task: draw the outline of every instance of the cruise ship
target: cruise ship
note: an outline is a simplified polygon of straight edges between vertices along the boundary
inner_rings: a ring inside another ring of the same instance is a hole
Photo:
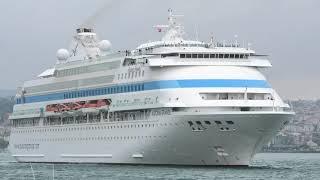
[[[207,43],[196,40],[185,40],[184,29],[179,20],[180,16],[174,14],[169,10],[168,24],[154,26],[156,30],[163,34],[162,40],[145,43],[132,50],[112,51],[111,44],[108,40],[99,40],[93,28],[83,27],[77,29],[70,48],[57,50],[57,64],[46,70],[33,80],[27,81],[18,89],[12,114],[10,118],[12,125],[9,149],[12,155],[18,162],[47,163],[88,163],[178,165],[249,165],[254,155],[278,133],[289,121],[294,114],[289,105],[284,102],[267,81],[263,74],[264,69],[272,67],[267,56],[258,54],[249,47],[242,47],[237,43],[218,43],[212,39]]]

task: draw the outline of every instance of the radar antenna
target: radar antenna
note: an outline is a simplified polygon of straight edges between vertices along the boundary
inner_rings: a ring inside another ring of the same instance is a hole
[[[168,10],[169,15],[168,20],[168,24],[166,25],[158,25],[154,26],[157,30],[159,32],[163,32],[165,33],[162,39],[164,41],[183,41],[184,29],[182,25],[178,22],[178,18],[181,17],[183,17],[183,15],[175,15],[174,16],[173,11],[171,8],[169,9]]]

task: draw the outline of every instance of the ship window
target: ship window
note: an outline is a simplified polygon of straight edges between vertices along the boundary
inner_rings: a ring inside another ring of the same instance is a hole
[[[215,54],[210,54],[210,58],[215,58]]]
[[[239,59],[237,58],[239,58],[239,54],[235,54],[235,58]]]
[[[184,54],[180,54],[180,58],[185,58],[187,56]]]
[[[209,54],[204,54],[204,58],[209,58]]]
[[[197,54],[192,54],[192,58],[197,58]]]
[[[206,124],[210,125],[212,123],[209,121],[205,121]]]
[[[123,78],[127,79],[127,73],[125,73],[125,77]]]
[[[219,54],[218,58],[219,56],[219,58],[223,58],[223,54]]]
[[[169,57],[173,57],[178,56],[178,53],[171,53],[167,54],[162,54],[161,56],[162,58]]]
[[[242,107],[241,106],[240,111],[250,111],[250,107]]]
[[[198,58],[203,58],[203,54],[198,54]]]
[[[193,124],[193,122],[192,121],[188,121],[189,125],[192,126]]]
[[[142,76],[144,76],[144,71],[142,71]]]
[[[234,124],[234,122],[232,121],[226,121],[228,125],[229,124]]]
[[[220,121],[215,121],[216,124],[221,125],[223,123]]]
[[[198,125],[202,125],[200,121],[196,121],[196,122]]]
[[[229,54],[224,54],[224,58],[229,58]]]
[[[240,54],[240,58],[243,59],[244,57],[244,55],[242,54]]]
[[[234,54],[230,54],[230,58],[234,58],[235,55]]]
[[[191,58],[191,54],[186,54],[186,58]]]

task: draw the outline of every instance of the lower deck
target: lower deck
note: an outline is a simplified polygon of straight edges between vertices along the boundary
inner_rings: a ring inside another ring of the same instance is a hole
[[[266,143],[281,129],[291,116],[289,113],[278,113],[272,114],[268,113],[252,114],[245,113],[239,114],[234,114],[201,115],[168,115],[148,120],[113,122],[92,123],[73,125],[63,125],[21,128],[13,128],[10,140],[10,150],[13,156],[20,162],[60,162],[83,163],[109,163],[142,164],[170,164],[193,165],[247,165],[252,157],[261,146]]]

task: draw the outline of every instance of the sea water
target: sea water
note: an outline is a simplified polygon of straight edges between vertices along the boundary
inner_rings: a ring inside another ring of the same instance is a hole
[[[181,166],[157,166],[135,165],[118,165],[96,164],[58,164],[16,163],[11,157],[9,151],[0,151],[0,179],[6,180],[25,179],[49,180],[53,179],[60,180],[77,180],[81,179],[88,180],[97,180],[104,179],[121,180],[130,179],[134,180],[149,179],[183,179],[196,180],[201,179],[234,180],[242,179],[247,180],[266,179],[270,180],[301,179],[320,180],[320,154],[312,153],[265,153],[257,154],[249,167],[203,167]]]

